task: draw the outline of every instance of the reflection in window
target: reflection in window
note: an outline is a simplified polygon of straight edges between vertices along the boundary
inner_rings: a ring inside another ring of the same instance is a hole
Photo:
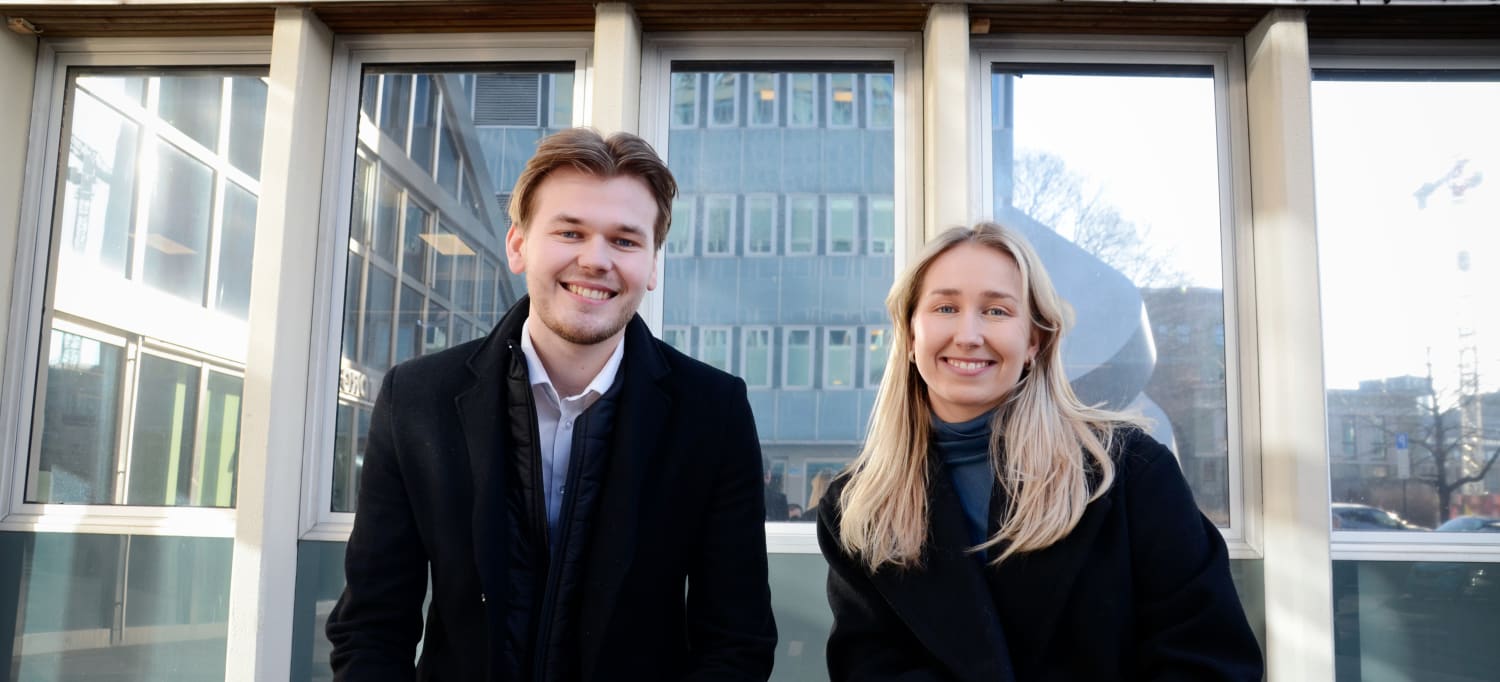
[[[697,87],[699,74],[693,73],[677,73],[672,76],[672,89],[671,126],[676,127],[692,127],[696,125],[697,119]]]
[[[776,226],[774,221],[776,197],[769,195],[754,195],[746,198],[745,254],[750,255],[769,255],[774,253],[775,249],[774,239]]]
[[[891,63],[839,62],[840,74],[816,73],[817,63],[673,61],[672,111],[677,111],[679,83],[699,82],[709,89],[701,110],[711,118],[705,127],[682,127],[674,113],[665,150],[682,194],[673,218],[698,227],[697,238],[684,234],[668,244],[661,291],[664,340],[687,347],[689,337],[696,341],[695,357],[740,374],[748,387],[763,451],[769,461],[784,463],[775,484],[787,497],[768,496],[768,519],[785,520],[808,505],[809,461],[845,464],[856,455],[874,392],[861,381],[860,327],[886,324],[882,301],[892,282],[894,226],[867,234],[860,197],[895,201],[895,125],[867,126],[858,103],[868,77],[895,82]],[[845,254],[836,259],[810,257],[824,252]],[[838,121],[819,120],[826,108]],[[692,200],[702,201],[696,217]],[[880,246],[860,248],[867,239]]]
[[[377,149],[357,143],[354,154],[355,187],[351,205],[338,416],[332,451],[335,462],[331,509],[336,512],[354,512],[365,428],[384,373],[395,363],[486,335],[523,292],[522,278],[506,276],[503,237],[510,223],[504,213],[513,185],[542,135],[571,124],[574,114],[574,64],[515,65],[512,70],[476,68],[463,72],[447,68],[384,65],[365,68],[361,111],[380,110],[380,122],[362,118],[360,140],[375,139],[380,129],[402,144]],[[405,177],[415,166],[431,180]],[[408,131],[408,143],[391,131]]]
[[[689,335],[690,329],[679,327],[669,327],[663,330],[662,340],[677,350],[687,354],[691,354]]]
[[[891,127],[894,123],[894,77],[890,74],[871,74],[866,77],[868,95],[867,106],[868,127],[875,128]]]
[[[872,328],[867,331],[866,360],[866,375],[865,386],[871,388],[877,388],[882,380],[889,357],[890,345],[890,330],[885,328]]]
[[[825,338],[824,355],[825,386],[831,388],[848,388],[853,386],[855,373],[854,333],[847,329],[829,329]]]
[[[1500,291],[1500,248],[1494,227],[1500,223],[1500,141],[1492,132],[1500,110],[1500,80],[1493,72],[1369,70],[1351,71],[1317,70],[1312,89],[1319,262],[1331,492],[1335,517],[1352,517],[1351,508],[1392,515],[1406,522],[1392,530],[1416,528],[1450,532],[1486,532],[1485,519],[1500,518],[1500,337],[1495,291]],[[1368,143],[1378,127],[1365,119],[1370,111],[1380,111],[1381,145]],[[1437,672],[1430,662],[1405,669]],[[1468,580],[1453,570],[1455,586]]]
[[[742,368],[741,375],[750,388],[769,388],[771,384],[772,350],[772,330],[768,328],[745,328],[743,333]]]
[[[894,223],[894,201],[888,197],[872,197],[869,202],[869,253],[873,255],[894,253],[895,234]]]
[[[712,195],[704,198],[704,210],[705,218],[703,250],[705,255],[731,255],[734,233],[734,196]]]
[[[1014,66],[995,64],[991,87],[995,217],[1024,233],[1037,246],[1060,293],[1079,314],[1072,337],[1090,342],[1068,344],[1063,355],[1075,390],[1084,403],[1138,412],[1154,421],[1153,436],[1175,449],[1201,509],[1218,525],[1229,524],[1229,482],[1219,474],[1229,457],[1228,434],[1214,426],[1227,421],[1226,349],[1211,342],[1208,330],[1225,323],[1217,119],[1212,67],[1140,66],[1137,72],[1094,73],[1085,65]],[[1142,106],[1101,108],[1083,103],[1134,101]],[[1152,334],[1152,329],[1183,329],[1188,333]]]
[[[672,210],[672,217],[667,242],[663,247],[668,255],[684,254],[692,254],[693,245],[695,198],[680,193],[674,200]]]
[[[70,72],[65,102],[55,227],[55,268],[48,273],[54,325],[42,331],[41,345],[49,351],[39,377],[25,501],[63,504],[232,506],[240,402],[238,385],[248,311],[258,199],[253,188],[259,172],[266,92],[263,68],[206,70],[166,69],[96,70]],[[173,360],[142,349],[174,347],[183,357]],[[212,355],[214,365],[193,358]]]
[[[769,73],[756,73],[750,75],[750,124],[754,126],[775,126],[778,122],[778,96],[777,75]]]

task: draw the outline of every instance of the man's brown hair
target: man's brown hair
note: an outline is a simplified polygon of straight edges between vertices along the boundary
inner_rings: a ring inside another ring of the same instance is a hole
[[[530,160],[516,182],[508,211],[512,223],[525,232],[535,209],[535,193],[549,173],[561,168],[570,168],[601,179],[617,177],[634,177],[646,184],[656,202],[658,213],[653,229],[654,247],[659,250],[665,241],[670,226],[672,201],[677,192],[676,182],[666,165],[646,141],[636,135],[620,132],[605,138],[592,128],[576,127],[563,130],[540,140],[536,153]]]

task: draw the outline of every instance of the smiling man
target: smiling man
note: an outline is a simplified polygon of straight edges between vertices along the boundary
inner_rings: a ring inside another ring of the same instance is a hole
[[[525,277],[528,296],[518,301],[487,337],[399,365],[386,374],[371,419],[355,521],[346,552],[346,587],[327,624],[336,679],[535,680],[764,680],[769,677],[776,638],[767,581],[760,449],[743,381],[685,356],[654,338],[636,312],[644,294],[657,286],[657,253],[666,238],[676,181],[649,145],[633,135],[570,129],[544,139],[514,188],[506,250],[510,270]],[[431,596],[424,623],[422,610],[430,574]]]

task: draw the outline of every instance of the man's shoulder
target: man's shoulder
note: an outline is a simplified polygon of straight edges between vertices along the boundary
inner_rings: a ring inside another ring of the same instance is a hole
[[[468,362],[486,339],[480,338],[400,362],[389,371],[392,376],[392,383],[404,390],[411,390],[420,387],[436,390],[450,389],[460,383],[467,383],[472,376]]]
[[[660,353],[670,372],[673,381],[693,389],[731,390],[744,383],[739,377],[694,358],[655,337],[651,337],[651,343],[656,352]]]

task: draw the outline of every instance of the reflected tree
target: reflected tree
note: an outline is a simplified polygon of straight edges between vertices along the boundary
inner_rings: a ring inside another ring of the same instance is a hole
[[[1099,188],[1090,188],[1084,178],[1069,168],[1062,158],[1050,153],[1026,150],[1018,153],[1013,167],[1011,203],[1014,207],[1069,238],[1077,245],[1123,274],[1139,287],[1162,288],[1186,285],[1188,281],[1184,272],[1173,266],[1160,250],[1151,248],[1149,226],[1139,225],[1125,218],[1117,208],[1108,202]]]

